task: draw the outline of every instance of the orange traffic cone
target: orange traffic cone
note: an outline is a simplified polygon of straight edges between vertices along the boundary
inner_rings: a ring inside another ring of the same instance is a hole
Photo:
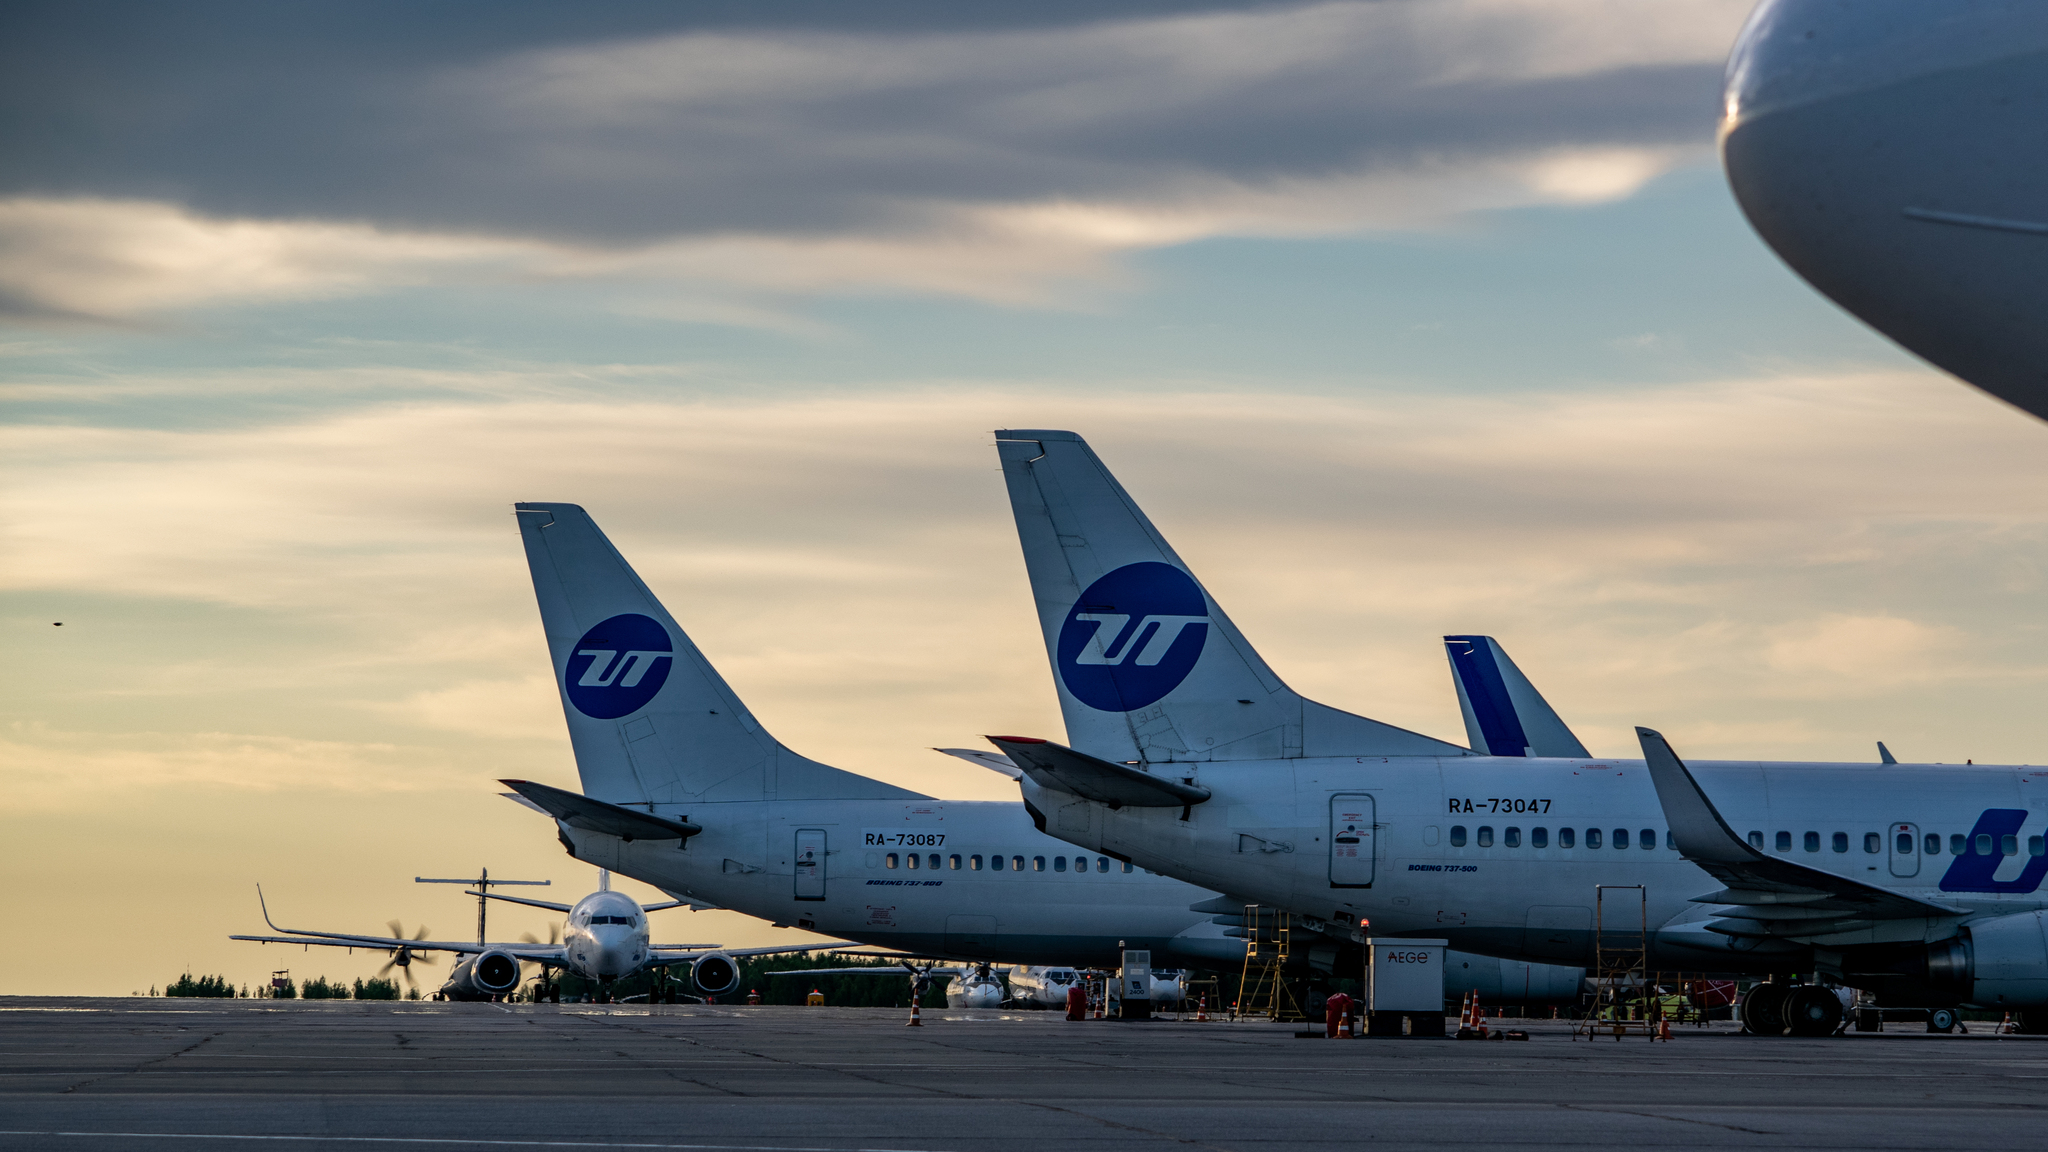
[[[906,1026],[913,1027],[917,1027],[921,1026],[921,1021],[920,1006],[916,998],[913,998],[913,1003],[911,1007],[911,1014]]]
[[[2010,1010],[2004,1014],[2003,1020],[1996,1031],[2001,1034],[2009,1034],[2015,1031],[2012,1020]]]
[[[1668,1018],[1660,1017],[1658,1030],[1656,1035],[1656,1039],[1667,1041],[1672,1040],[1672,1035],[1669,1020]]]
[[[1351,1013],[1347,1010],[1340,1019],[1339,1025],[1338,1038],[1343,1039],[1355,1038]]]
[[[1195,1022],[1208,1022],[1209,1018],[1206,1013],[1206,996],[1204,995],[1198,999],[1198,1009],[1195,1018]]]

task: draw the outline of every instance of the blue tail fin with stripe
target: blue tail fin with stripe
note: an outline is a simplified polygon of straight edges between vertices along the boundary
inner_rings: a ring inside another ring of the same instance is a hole
[[[1495,756],[1589,758],[1589,752],[1491,636],[1445,636],[1444,641],[1472,749]]]

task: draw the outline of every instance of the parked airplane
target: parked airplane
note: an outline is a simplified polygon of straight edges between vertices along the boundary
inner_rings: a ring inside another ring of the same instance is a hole
[[[1835,302],[1919,356],[2038,416],[2048,417],[2048,267],[2040,246],[2048,242],[2048,185],[2040,136],[2048,115],[2048,6],[2004,0],[1764,0],[1749,19],[1728,64],[1722,137],[1725,167],[1732,189],[1754,227],[1790,266]]]
[[[1072,967],[1060,966],[1019,966],[1008,971],[1007,976],[1012,1001],[1024,1006],[1046,1009],[1065,1008],[1068,989],[1082,982],[1080,973]]]
[[[999,431],[996,436],[1071,747],[1027,736],[990,739],[1022,769],[1022,795],[1037,824],[1077,846],[1229,894],[1228,901],[1288,908],[1333,933],[1369,918],[1373,935],[1443,936],[1464,950],[1527,961],[1586,964],[1592,952],[1596,907],[1609,931],[1619,916],[1650,934],[1653,967],[1773,975],[1744,1005],[1755,1031],[1831,1032],[1842,1006],[1826,988],[1794,985],[1792,972],[1868,990],[1888,1004],[2017,1008],[2026,1030],[2048,1030],[2048,959],[2040,887],[2048,872],[2048,768],[1877,764],[1703,763],[1688,770],[1648,733],[1649,760],[1485,755],[1304,699],[1270,669],[1079,436],[1065,431]],[[1645,886],[1617,906],[1600,900],[1600,885]]]
[[[1242,963],[1242,942],[1214,921],[1216,895],[1100,854],[1078,853],[1035,826],[1019,802],[945,802],[796,755],[766,732],[584,511],[571,504],[521,503],[516,508],[578,767],[583,794],[526,781],[505,781],[527,802],[555,817],[562,842],[573,856],[648,882],[697,907],[718,907],[907,954],[1015,964],[1113,963],[1122,945],[1151,950],[1162,963],[1209,967]],[[1301,949],[1308,964],[1329,971],[1349,939],[1319,939]],[[1499,964],[1467,957],[1477,978],[1501,980]],[[986,752],[967,757],[1014,776],[1017,768]],[[1580,973],[1564,968],[1546,982],[1577,990]]]
[[[651,969],[661,976],[650,999],[674,998],[666,976],[672,966],[688,967],[692,984],[706,996],[731,993],[740,981],[736,957],[790,952],[791,948],[720,949],[702,945],[651,945],[647,912],[680,906],[682,901],[642,905],[625,894],[610,890],[608,884],[570,906],[491,894],[490,898],[567,912],[561,943],[476,943],[404,938],[394,921],[392,937],[280,928],[270,920],[259,886],[259,903],[268,926],[280,936],[232,935],[233,940],[385,950],[393,957],[384,970],[397,967],[411,985],[413,962],[432,962],[421,954],[444,951],[464,955],[436,996],[453,1000],[493,1000],[513,993],[521,982],[521,964],[532,963],[541,968],[540,996],[558,1001],[560,986],[548,977],[556,967],[599,985],[601,998],[607,998],[615,981]]]

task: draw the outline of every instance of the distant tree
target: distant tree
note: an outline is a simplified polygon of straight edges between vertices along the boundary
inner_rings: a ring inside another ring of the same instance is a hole
[[[189,972],[184,974],[176,982],[165,986],[164,996],[215,998],[236,998],[238,994],[233,985],[223,976],[203,976],[196,979]]]
[[[743,1003],[748,990],[759,990],[764,1004],[803,1005],[813,987],[824,994],[826,1005],[861,1007],[908,1007],[910,991],[909,975],[896,960],[828,952],[802,953],[754,958],[742,961],[740,990],[727,999]],[[872,975],[852,974],[805,977],[770,977],[771,973],[802,968],[870,967],[893,970]],[[935,978],[922,1003],[929,1007],[944,1005],[945,978]]]
[[[312,1000],[319,999],[350,999],[350,987],[338,981],[331,983],[323,976],[304,980],[302,984],[301,994],[304,999]]]
[[[389,1000],[394,1001],[400,999],[400,990],[395,980],[374,977],[367,980],[357,977],[353,987],[353,998],[359,1000]]]

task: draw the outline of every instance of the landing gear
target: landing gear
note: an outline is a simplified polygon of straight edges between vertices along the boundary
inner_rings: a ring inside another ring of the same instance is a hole
[[[1785,985],[1771,981],[1754,985],[1744,997],[1740,1009],[1740,1016],[1746,1032],[1758,1036],[1779,1036],[1785,1034],[1786,1020],[1783,1012],[1788,990]]]
[[[1947,1034],[1953,1031],[1957,1023],[1957,1016],[1954,1010],[1946,1008],[1938,1008],[1930,1011],[1927,1020],[1927,1032]]]
[[[2018,1034],[2041,1034],[2048,1033],[2048,1009],[2031,1008],[2018,1010],[2014,1015]]]
[[[1843,1010],[1840,999],[1832,989],[1818,985],[1803,985],[1788,989],[1780,1009],[1787,1034],[1804,1037],[1820,1037],[1832,1035],[1843,1023]]]

